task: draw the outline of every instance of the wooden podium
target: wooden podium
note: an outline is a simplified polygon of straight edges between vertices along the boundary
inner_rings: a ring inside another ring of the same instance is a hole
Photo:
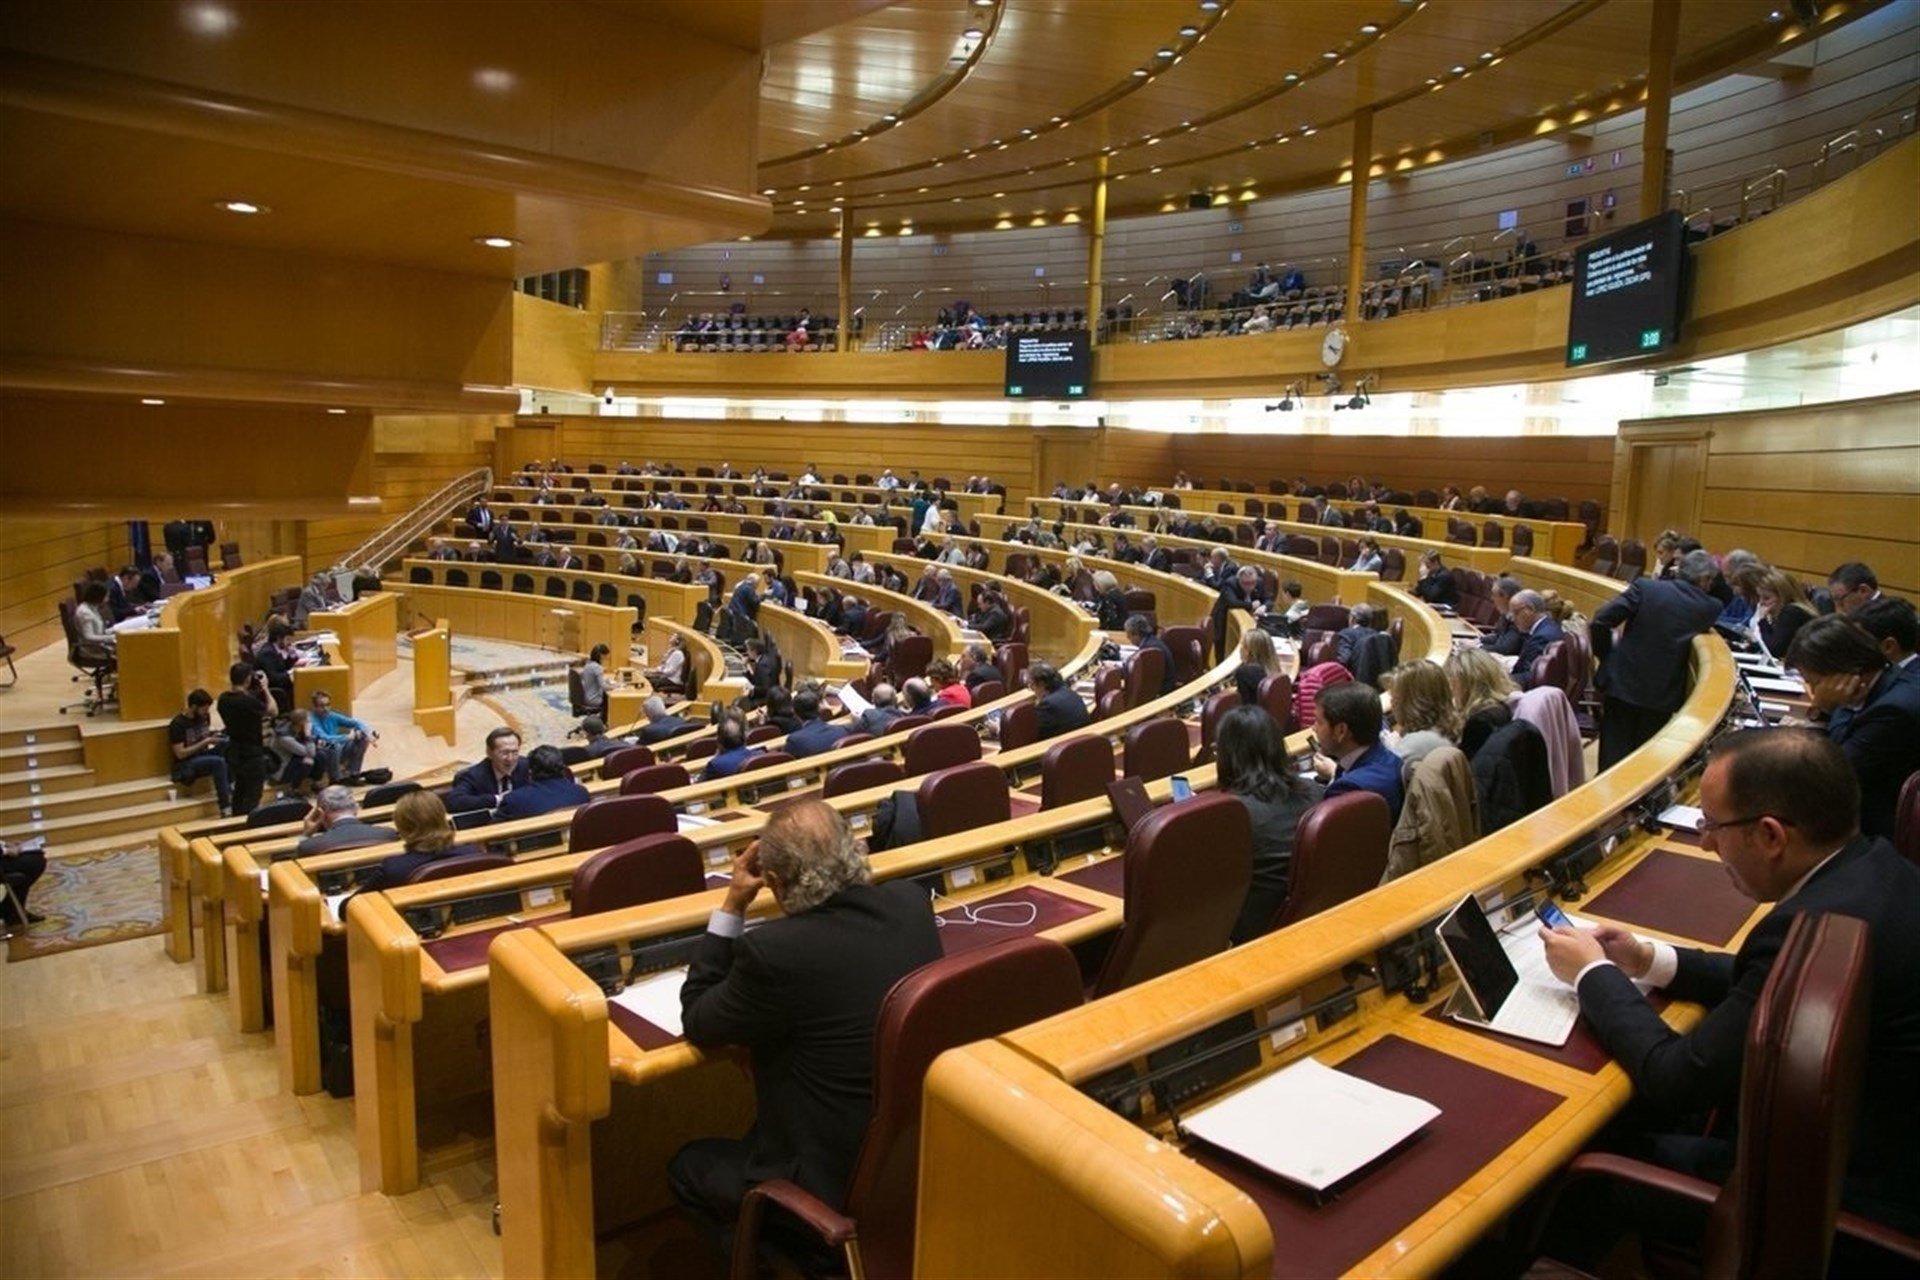
[[[412,634],[414,677],[414,723],[426,733],[439,736],[450,745],[454,745],[456,734],[451,678],[451,638],[447,621],[439,618],[433,628]]]

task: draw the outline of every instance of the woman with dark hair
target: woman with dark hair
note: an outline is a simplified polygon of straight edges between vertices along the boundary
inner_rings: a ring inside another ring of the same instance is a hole
[[[581,698],[581,714],[605,716],[607,696],[607,686],[604,662],[610,654],[610,647],[604,644],[597,644],[592,647],[587,661],[580,670]]]
[[[1300,779],[1288,766],[1284,738],[1272,716],[1258,706],[1240,706],[1229,711],[1219,722],[1215,740],[1218,785],[1237,797],[1248,810],[1254,837],[1252,882],[1231,938],[1235,945],[1265,934],[1287,897],[1294,837],[1300,819],[1325,793],[1321,784]]]

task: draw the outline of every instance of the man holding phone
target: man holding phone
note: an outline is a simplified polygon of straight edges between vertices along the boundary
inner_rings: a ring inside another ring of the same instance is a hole
[[[238,662],[230,668],[230,688],[219,696],[216,705],[227,739],[227,763],[232,785],[231,813],[236,816],[248,814],[259,804],[269,768],[269,758],[264,739],[267,714],[273,702],[266,674],[247,662]]]
[[[1630,1146],[1643,1157],[1705,1178],[1722,1178],[1732,1167],[1733,1143],[1688,1125],[1683,1118],[1714,1111],[1731,1116],[1738,1102],[1748,1022],[1795,914],[1834,912],[1859,918],[1869,925],[1873,993],[1867,1064],[1843,1200],[1846,1208],[1911,1233],[1920,1228],[1920,1099],[1912,1085],[1920,1076],[1920,872],[1889,845],[1859,832],[1859,789],[1844,755],[1818,731],[1756,728],[1731,734],[1717,743],[1701,782],[1702,846],[1718,855],[1735,887],[1756,901],[1777,903],[1732,955],[1644,941],[1614,926],[1583,930],[1555,924],[1540,931],[1553,974],[1576,987],[1582,1012],[1608,1050],[1630,1075],[1638,1101],[1673,1124],[1671,1132],[1634,1134]],[[1669,1027],[1630,981],[1642,979],[1680,999],[1709,1006],[1704,1019],[1684,1035]]]

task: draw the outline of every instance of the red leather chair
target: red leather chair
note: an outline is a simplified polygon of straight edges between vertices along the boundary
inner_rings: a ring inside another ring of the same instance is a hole
[[[619,792],[621,796],[652,794],[689,785],[690,776],[685,766],[675,763],[651,765],[622,774]]]
[[[1095,702],[1110,692],[1124,692],[1126,685],[1126,675],[1120,666],[1103,666],[1095,673],[1093,684],[1093,693]]]
[[[1124,713],[1128,708],[1127,697],[1124,689],[1115,689],[1100,695],[1097,699],[1093,714],[1093,720],[1106,720]]]
[[[996,649],[995,664],[1002,673],[1009,688],[1021,686],[1024,682],[1023,677],[1030,660],[1028,646],[1022,642],[1007,642]]]
[[[684,762],[690,763],[714,755],[718,749],[717,737],[708,736],[689,741],[681,757]]]
[[[578,917],[700,892],[706,888],[704,859],[698,847],[688,838],[677,833],[661,833],[626,841],[588,857],[574,872],[570,894],[570,915]]]
[[[1322,800],[1306,813],[1296,830],[1287,899],[1277,913],[1269,931],[1291,924],[1346,901],[1378,885],[1385,871],[1392,831],[1390,810],[1385,799],[1371,792],[1349,792]]]
[[[1210,637],[1208,630],[1202,627],[1182,625],[1166,627],[1159,634],[1174,656],[1174,678],[1177,685],[1186,685],[1205,671],[1207,647]]]
[[[1200,745],[1193,758],[1193,765],[1198,766],[1213,762],[1213,746],[1219,721],[1227,712],[1242,704],[1238,689],[1229,687],[1212,693],[1203,705],[1200,720]]]
[[[568,849],[569,853],[602,848],[645,835],[676,832],[677,822],[674,807],[659,795],[621,795],[595,799],[580,807],[576,812],[569,828]]]
[[[1534,534],[1530,526],[1522,524],[1513,526],[1511,540],[1511,551],[1517,557],[1531,557],[1534,549]]]
[[[907,776],[919,776],[944,768],[981,759],[981,744],[977,733],[970,724],[953,725],[932,723],[911,732],[904,747],[903,762]]]
[[[509,854],[483,851],[435,859],[421,866],[408,876],[405,883],[416,884],[481,872],[503,869],[514,865],[514,858]]]
[[[1294,721],[1293,683],[1286,673],[1276,673],[1263,678],[1258,688],[1257,701],[1275,721],[1283,735],[1293,731]]]
[[[936,723],[965,713],[968,708],[963,707],[956,703],[937,701],[931,710],[927,713],[930,720]]]
[[[929,840],[1008,820],[1011,816],[1008,785],[1002,771],[990,762],[978,761],[940,770],[922,779],[915,793],[923,839]]]
[[[1611,535],[1602,535],[1594,540],[1592,557],[1588,567],[1591,572],[1605,576],[1616,576],[1615,572],[1619,565],[1620,551],[1618,542]]]
[[[1139,707],[1160,695],[1166,672],[1166,658],[1156,649],[1140,649],[1125,663],[1125,705],[1129,708]]]
[[[1132,726],[1125,734],[1121,774],[1149,781],[1179,773],[1190,766],[1189,737],[1185,723],[1174,717],[1163,716]]]
[[[891,736],[910,733],[932,723],[931,717],[923,713],[902,716],[887,725],[880,736]]]
[[[1038,740],[1037,711],[1033,700],[1029,697],[1002,713],[999,741],[1002,750],[1009,750],[1028,745]]]
[[[777,725],[768,723],[756,726],[748,730],[744,740],[747,745],[754,745],[783,737],[786,731],[782,729]]]
[[[898,783],[907,776],[901,766],[894,761],[881,759],[871,759],[838,766],[828,773],[820,795],[823,799]]]
[[[778,765],[789,763],[796,758],[789,753],[778,751],[765,751],[749,756],[737,772],[744,773],[761,770]]]
[[[1246,808],[1232,795],[1214,791],[1177,805],[1163,805],[1137,823],[1129,834],[1123,868],[1126,919],[1105,960],[1090,993],[1098,998],[1224,951],[1250,885],[1252,870],[1252,828]]]
[[[943,958],[899,980],[882,1004],[875,1031],[874,1108],[850,1178],[845,1204],[835,1210],[788,1180],[763,1181],[749,1191],[741,1206],[731,1271],[736,1280],[751,1280],[760,1273],[758,1237],[765,1204],[771,1202],[791,1213],[827,1246],[845,1251],[850,1273],[880,1280],[902,1280],[912,1274],[919,1146],[924,1077],[934,1061],[945,1050],[1006,1033],[1079,1005],[1082,997],[1076,961],[1065,947],[1048,939],[1026,936]]]
[[[973,688],[972,695],[973,705],[980,706],[1006,697],[1007,687],[1002,681],[989,680],[982,682]]]
[[[1827,1275],[1836,1232],[1891,1245],[1905,1266],[1877,1274],[1908,1274],[1919,1258],[1905,1250],[1914,1243],[1837,1212],[1867,1054],[1871,967],[1867,924],[1855,918],[1832,914],[1795,917],[1749,1020],[1738,1110],[1739,1141],[1731,1174],[1722,1186],[1621,1155],[1593,1154],[1577,1157],[1567,1171],[1567,1181],[1603,1176],[1693,1203],[1706,1211],[1707,1227],[1698,1264],[1686,1270],[1705,1276],[1774,1280]],[[1661,1275],[1681,1272],[1675,1265],[1660,1267]]]
[[[1613,576],[1626,581],[1631,581],[1644,575],[1647,564],[1647,547],[1642,539],[1626,539],[1620,543],[1620,561]]]
[[[920,635],[911,635],[902,638],[894,643],[887,654],[886,665],[890,681],[897,687],[910,678],[923,676],[934,655],[932,637]]]
[[[864,732],[857,732],[845,735],[836,742],[834,749],[839,750],[854,746],[865,744],[873,741],[875,735]]]
[[[1064,739],[1051,745],[1042,756],[1042,776],[1041,809],[1046,810],[1105,795],[1107,786],[1114,778],[1114,757],[1111,742],[1101,735],[1082,735]]]
[[[655,755],[650,747],[638,745],[620,748],[603,758],[599,774],[600,779],[622,778],[635,770],[655,764]]]

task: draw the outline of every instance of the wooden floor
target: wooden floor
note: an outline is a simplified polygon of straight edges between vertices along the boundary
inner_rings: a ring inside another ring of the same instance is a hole
[[[399,1199],[359,1193],[351,1102],[281,1093],[270,1036],[234,1033],[219,998],[195,994],[191,967],[169,963],[155,937],[0,966],[0,1274],[8,1277],[215,1276],[498,1276],[502,1258],[490,1224],[496,1193],[491,1155],[430,1164],[422,1190]]]

